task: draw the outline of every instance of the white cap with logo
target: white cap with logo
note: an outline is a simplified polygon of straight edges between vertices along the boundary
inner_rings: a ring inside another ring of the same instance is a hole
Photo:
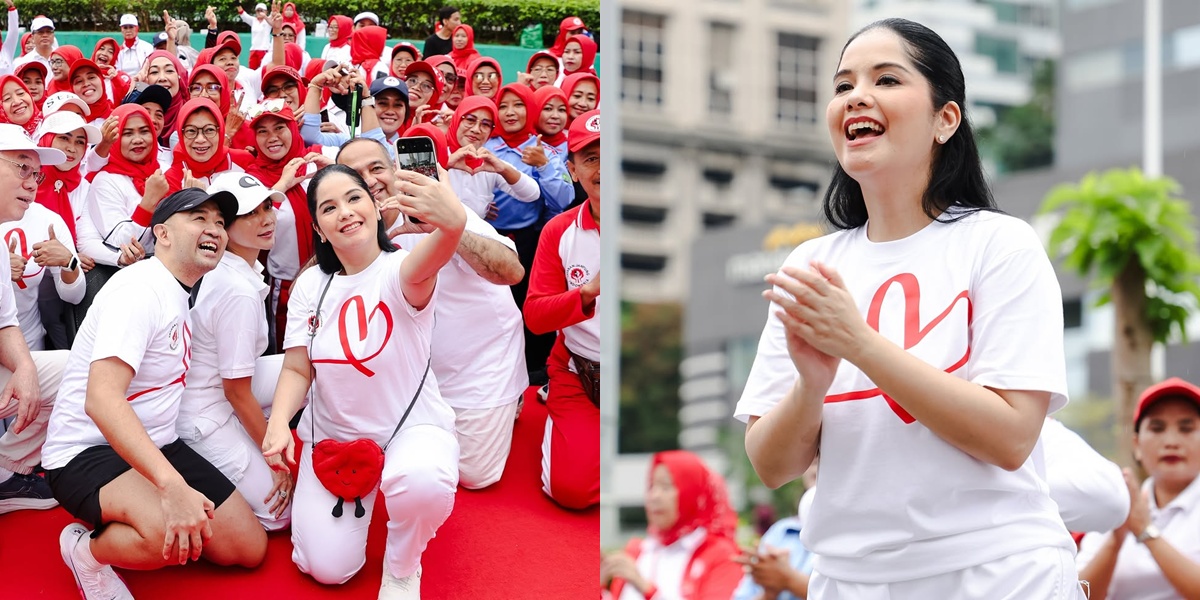
[[[67,111],[61,111],[47,116],[35,132],[34,137],[39,139],[46,134],[67,134],[79,129],[83,129],[87,138],[87,144],[98,144],[102,138],[100,130],[96,127],[87,123],[82,117],[75,113]]]
[[[237,215],[241,216],[254,211],[268,198],[278,202],[286,201],[286,195],[267,186],[253,176],[240,172],[227,171],[216,175],[208,186],[207,191],[211,194],[224,191],[232,193],[237,199],[238,203]]]
[[[81,109],[85,117],[90,116],[90,108],[86,102],[82,100],[79,96],[71,92],[57,92],[47,97],[44,102],[42,111],[44,115],[48,116],[61,110],[68,104],[73,104]]]
[[[139,25],[136,15],[126,13],[122,15],[119,23],[121,27],[130,26],[138,27]]]
[[[22,151],[34,153],[38,156],[43,166],[54,166],[66,162],[66,155],[59,149],[40,147],[32,141],[21,126],[9,123],[1,123],[0,128],[0,151]]]
[[[55,31],[55,26],[53,21],[44,15],[37,15],[32,21],[30,27],[30,31],[37,31],[44,28],[48,28]]]
[[[356,25],[361,21],[365,19],[373,21],[376,25],[380,25],[380,19],[376,14],[372,12],[366,11],[367,12],[362,12],[355,16],[353,23]]]

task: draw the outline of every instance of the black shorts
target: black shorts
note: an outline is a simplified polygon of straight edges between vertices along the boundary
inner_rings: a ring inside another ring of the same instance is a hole
[[[46,477],[56,500],[72,515],[90,524],[99,532],[103,527],[99,494],[102,487],[132,468],[110,445],[88,447],[63,467],[46,471]],[[189,486],[203,494],[218,507],[234,492],[235,486],[220,471],[178,438],[177,440],[161,448],[163,454],[184,479]]]

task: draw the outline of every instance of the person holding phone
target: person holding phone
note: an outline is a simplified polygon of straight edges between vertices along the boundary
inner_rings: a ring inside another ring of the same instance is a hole
[[[427,544],[451,512],[458,479],[458,442],[454,433],[454,413],[441,397],[434,377],[427,377],[440,270],[454,255],[464,230],[466,215],[448,183],[405,171],[398,171],[397,202],[404,212],[435,228],[411,250],[399,249],[388,240],[381,215],[363,179],[347,165],[330,165],[312,177],[308,204],[318,265],[300,274],[291,294],[284,360],[263,445],[264,457],[283,456],[290,466],[298,461],[289,422],[312,389],[311,401],[296,428],[303,443],[292,513],[293,559],[299,569],[323,584],[340,585],[355,575],[366,561],[366,543],[377,492],[383,493],[389,519],[380,599],[413,599],[420,598],[421,556]],[[314,467],[313,444],[326,440],[345,443],[365,438],[383,448],[382,474],[354,510],[338,511],[339,499],[319,479]]]

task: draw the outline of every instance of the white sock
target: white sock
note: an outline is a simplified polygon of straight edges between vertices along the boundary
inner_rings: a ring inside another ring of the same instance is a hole
[[[75,546],[73,550],[74,556],[76,560],[76,565],[88,571],[94,572],[100,570],[105,566],[98,562],[91,551],[91,530],[83,536]]]
[[[0,482],[6,481],[14,475],[14,472],[0,467]]]

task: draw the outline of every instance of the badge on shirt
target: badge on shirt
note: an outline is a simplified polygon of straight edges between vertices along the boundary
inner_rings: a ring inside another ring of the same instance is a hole
[[[586,283],[590,278],[590,272],[584,265],[571,265],[566,271],[568,281],[570,288],[579,287]]]
[[[170,348],[172,351],[177,349],[180,339],[179,333],[178,320],[174,320],[171,325],[168,332],[168,336],[170,344]]]

